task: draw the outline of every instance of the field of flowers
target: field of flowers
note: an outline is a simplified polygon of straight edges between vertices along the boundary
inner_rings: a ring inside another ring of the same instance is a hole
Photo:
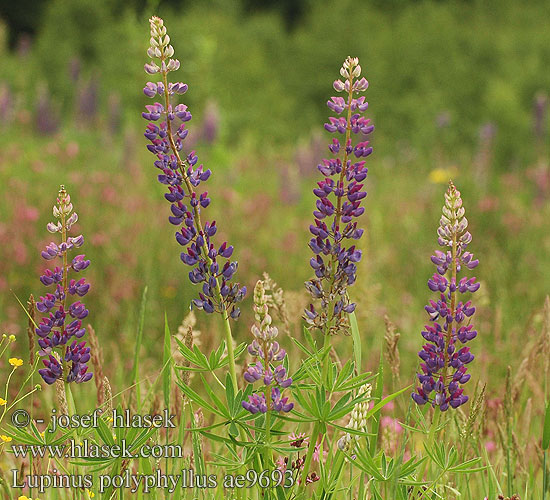
[[[45,9],[40,29],[30,38],[0,19],[0,243],[0,496],[7,499],[262,499],[291,500],[549,499],[550,400],[548,394],[550,347],[550,35],[543,20],[550,18],[546,2],[353,2],[310,2],[294,23],[274,9],[251,9],[251,2],[189,2],[183,10],[149,1],[146,8],[119,8],[109,0],[55,0]]]

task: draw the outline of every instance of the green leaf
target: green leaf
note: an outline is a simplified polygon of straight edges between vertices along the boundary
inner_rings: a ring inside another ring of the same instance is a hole
[[[394,399],[401,394],[408,390],[410,390],[413,385],[412,384],[386,397],[382,400],[375,404],[373,408],[367,413],[367,419],[374,415],[377,412],[384,406],[392,400]]]
[[[355,363],[356,368],[358,372],[361,372],[362,361],[361,342],[359,330],[356,316],[354,312],[349,315],[350,321],[351,331],[353,343],[353,347]]]
[[[469,473],[483,471],[488,467],[483,466],[475,467],[482,459],[478,457],[479,458],[474,458],[466,461],[458,465],[448,468],[448,472],[461,473]]]
[[[192,432],[192,443],[195,462],[196,472],[200,475],[204,473],[204,459],[201,448],[200,436],[196,432]],[[195,417],[191,408],[191,404],[189,404],[189,410],[191,427],[192,431],[196,429]]]
[[[111,446],[113,446],[115,443],[113,436],[110,429],[102,418],[98,418],[98,425],[96,431],[99,436],[103,441],[105,443]]]
[[[196,356],[194,352],[184,344],[181,340],[176,337],[175,339],[178,345],[180,352],[185,359],[189,362],[206,370],[208,370],[209,366],[202,366],[199,364],[199,360]]]
[[[228,431],[230,436],[234,438],[238,437],[239,433],[238,429],[235,423],[236,422],[231,422],[229,426],[229,430]]]
[[[350,398],[350,393],[346,393],[339,399],[332,409],[330,413],[330,420],[336,420],[349,413],[349,407],[348,403]],[[343,409],[345,411],[341,416],[340,413]],[[353,406],[356,404],[354,402]]]
[[[307,357],[311,357],[313,354],[314,353],[310,350],[302,343],[297,339],[295,337],[291,337],[291,340],[305,353]]]
[[[321,415],[313,409],[314,408],[304,396],[300,390],[296,388],[293,388],[292,393],[293,396],[298,402],[303,409],[313,417],[318,417]]]
[[[207,358],[206,357],[198,347],[199,346],[193,345],[192,348],[193,351],[197,360],[199,361],[199,365],[205,367],[211,372],[211,368]]]
[[[415,455],[406,462],[402,464],[399,473],[399,478],[404,478],[412,474],[418,467],[421,464],[428,458],[424,457],[417,461]]]
[[[208,394],[210,398],[224,417],[228,419],[230,418],[230,415],[228,411],[227,412],[228,408],[222,401],[215,393],[210,386],[204,377],[201,374],[200,377],[204,387]]]
[[[232,415],[233,412],[234,406],[235,393],[232,379],[229,373],[227,373],[226,376],[226,393],[227,407]]]
[[[196,392],[188,386],[178,381],[177,384],[181,389],[189,398],[191,401],[196,403],[206,409],[219,416],[224,417],[222,413],[204,399]]]
[[[348,360],[342,368],[338,374],[335,382],[333,388],[333,392],[337,392],[337,387],[341,386],[348,377],[352,374],[354,367],[351,360]]]
[[[374,477],[378,481],[384,481],[387,479],[381,473],[373,458],[369,452],[368,449],[364,448],[356,447],[356,458],[355,465],[368,474]],[[346,452],[346,456],[350,457]]]
[[[306,339],[311,347],[315,350],[317,350],[317,344],[308,328],[304,327],[303,332]]]
[[[380,421],[381,407],[375,411],[373,410],[373,414],[374,422],[372,425],[372,429],[374,436],[370,441],[369,446],[369,450],[372,456],[375,454],[377,445]],[[381,351],[380,355],[379,368],[377,377],[376,382],[375,397],[375,401],[381,402],[382,397],[383,393],[383,379],[384,375],[383,364],[383,354]]]

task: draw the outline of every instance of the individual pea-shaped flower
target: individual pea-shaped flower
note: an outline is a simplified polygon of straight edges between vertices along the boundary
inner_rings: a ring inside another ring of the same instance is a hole
[[[70,277],[72,273],[78,273],[86,269],[91,264],[82,253],[70,259],[69,255],[71,251],[82,246],[84,241],[82,235],[73,238],[67,235],[78,219],[65,188],[61,186],[56,204],[53,209],[54,216],[59,221],[48,223],[47,228],[50,233],[57,234],[61,239],[60,243],[51,242],[42,253],[42,257],[47,261],[58,259],[59,264],[52,269],[46,269],[40,280],[44,286],[55,288],[47,293],[35,305],[39,312],[47,315],[42,318],[35,331],[37,335],[44,366],[39,372],[46,383],[52,384],[57,380],[63,380],[67,382],[85,382],[92,378],[92,373],[88,373],[89,350],[83,341],[77,344],[76,340],[67,348],[67,344],[71,338],[80,339],[86,333],[81,321],[88,316],[89,311],[80,300],[69,301],[76,297],[83,298],[91,288],[84,278],[75,279]]]
[[[203,222],[202,213],[209,205],[211,201],[207,191],[200,192],[196,189],[210,178],[211,171],[197,164],[198,158],[194,150],[184,154],[184,142],[188,133],[187,124],[193,117],[184,103],[174,103],[175,99],[187,92],[189,86],[180,82],[168,82],[168,74],[178,69],[180,65],[178,59],[173,59],[174,51],[162,19],[153,16],[150,20],[150,45],[147,53],[152,60],[145,67],[145,71],[150,75],[158,74],[161,81],[147,83],[142,91],[148,98],[158,98],[160,102],[148,105],[142,115],[149,122],[144,135],[151,142],[146,147],[156,158],[153,165],[160,170],[157,180],[168,188],[164,198],[171,204],[171,213],[167,220],[177,228],[175,239],[183,248],[180,257],[183,263],[191,267],[189,278],[192,284],[202,284],[202,290],[192,302],[192,306],[203,310],[207,313],[219,312],[226,318],[238,319],[240,312],[238,304],[246,295],[246,287],[232,281],[238,266],[237,261],[230,261],[234,248],[225,241],[220,245],[213,240],[217,230],[216,221]]]
[[[435,252],[431,259],[437,271],[428,281],[428,288],[437,294],[436,299],[431,299],[425,309],[429,316],[430,322],[421,333],[427,342],[418,354],[421,360],[420,368],[422,372],[417,375],[420,383],[412,397],[416,403],[422,405],[427,402],[445,412],[449,407],[456,408],[469,400],[462,387],[470,378],[466,366],[473,361],[474,356],[465,344],[478,335],[471,321],[475,308],[470,300],[460,300],[463,296],[477,291],[480,286],[474,277],[457,277],[463,270],[476,268],[478,261],[466,250],[472,238],[466,229],[468,225],[460,193],[451,182],[445,196],[445,203],[438,231],[438,244],[446,250]]]
[[[319,328],[326,334],[348,333],[349,328],[348,315],[355,310],[355,303],[350,302],[346,289],[356,281],[357,264],[363,255],[350,240],[360,240],[364,230],[358,227],[357,219],[365,212],[361,204],[366,195],[363,182],[367,175],[366,158],[372,153],[372,149],[365,137],[373,131],[374,127],[362,114],[368,106],[364,96],[359,96],[368,86],[366,79],[361,77],[361,68],[357,58],[347,57],[340,71],[345,81],[337,80],[334,84],[335,91],[347,93],[345,97],[333,97],[326,104],[335,113],[342,116],[330,117],[324,129],[336,135],[328,148],[334,157],[323,159],[317,168],[324,177],[313,191],[317,198],[314,222],[310,227],[312,238],[308,244],[315,255],[309,260],[315,277],[304,284],[318,306],[312,303],[305,311],[304,318],[310,327]]]

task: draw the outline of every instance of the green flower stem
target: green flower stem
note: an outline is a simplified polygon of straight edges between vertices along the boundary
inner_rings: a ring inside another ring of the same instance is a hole
[[[10,344],[10,340],[8,339],[6,344],[3,348],[3,349],[0,353],[0,357],[2,357],[5,352],[6,351],[9,344]],[[4,340],[5,339],[3,339],[1,340],[0,341],[0,345],[1,347]]]
[[[64,388],[66,396],[69,416],[76,415],[77,413],[75,402],[70,388],[70,384],[64,381]],[[79,440],[77,429],[75,428],[73,431],[73,439],[78,442]],[[75,465],[75,470],[77,475],[80,474],[80,469],[78,465]],[[82,498],[83,492],[79,491],[77,494],[78,497]]]
[[[235,359],[232,334],[228,311],[224,310],[223,314],[223,318],[225,335],[226,344],[227,346],[228,364],[231,378],[233,383],[234,393],[236,395],[238,391],[238,385],[236,373]],[[215,289],[221,299],[221,295],[218,283]]]
[[[8,399],[8,394],[9,386],[12,376],[16,369],[14,366],[11,372],[8,377],[5,387],[5,392],[4,397],[3,399],[7,401]],[[8,408],[7,403],[4,406],[2,414],[0,417],[0,422],[2,421],[6,413]]]
[[[327,380],[330,366],[331,363],[330,358],[330,351],[333,347],[327,348],[331,345],[330,336],[330,328],[328,328],[324,336],[324,340],[323,349],[328,349],[323,360],[322,373],[322,378],[321,380],[323,384],[327,384]]]
[[[547,456],[547,450],[544,450],[543,455],[543,479],[542,500],[546,500],[547,480],[547,468],[546,464]]]
[[[336,489],[338,488],[340,483],[342,479],[342,472],[345,458],[345,454],[341,451],[337,451],[336,457],[331,467],[331,479],[330,484],[334,484]],[[326,495],[323,491],[322,497],[321,495],[322,500],[331,500],[334,492],[327,493]]]
[[[434,408],[434,415],[432,419],[431,425],[426,446],[426,448],[431,449],[435,440],[437,436],[437,429],[439,426],[441,416],[441,412],[438,408]],[[421,481],[426,473],[428,469],[428,460],[426,460],[423,465],[421,473],[417,479]]]
[[[351,108],[351,104],[353,97],[353,76],[351,71],[348,81],[349,81],[349,89],[347,103],[347,113],[346,128],[345,145],[347,145],[351,136],[351,119],[352,115]],[[334,220],[334,227],[337,228],[340,226],[342,214],[342,197],[338,197]],[[342,184],[345,178],[348,160],[348,153],[347,148],[344,147],[344,153],[342,163],[342,170],[340,174],[339,183]],[[331,263],[333,276],[329,291],[330,295],[334,293],[335,277],[338,263],[337,257],[333,255]],[[332,325],[332,320],[329,320],[326,326],[324,346],[330,345],[330,333]],[[323,380],[326,376],[328,367],[328,362],[323,369]],[[329,310],[332,309],[332,300],[329,306]]]
[[[218,278],[215,281],[214,293],[218,302],[223,306],[222,312],[229,364],[230,375],[232,379],[234,388],[234,394],[236,395],[238,391],[233,344],[233,340],[228,310],[223,305],[224,299],[221,293]],[[185,170],[187,162],[187,158],[182,159],[176,147],[172,134],[171,122],[167,117],[166,121],[167,125],[167,134],[172,152],[176,157],[182,177],[186,185],[187,190],[189,194],[195,192]],[[165,90],[165,112],[167,115],[170,104],[168,85],[167,72],[162,72],[162,77]],[[198,205],[193,208],[195,221],[199,234],[204,232],[200,216],[200,211]],[[160,61],[164,62],[166,58],[163,53]],[[207,261],[211,264],[212,260],[206,255]]]
[[[271,418],[270,409],[272,405],[272,401],[271,390],[269,386],[266,386],[264,392],[267,409],[265,416],[265,435],[264,464],[264,469],[270,470],[272,459],[270,444],[271,438],[270,428],[271,426]],[[269,354],[268,341],[263,341],[264,364],[264,368],[266,372],[270,369],[269,360]]]
[[[319,437],[321,429],[321,425],[319,422],[315,422],[312,433],[310,437],[309,445],[302,473],[301,483],[299,491],[303,491],[306,486],[306,481],[311,464],[313,455],[317,441]]]

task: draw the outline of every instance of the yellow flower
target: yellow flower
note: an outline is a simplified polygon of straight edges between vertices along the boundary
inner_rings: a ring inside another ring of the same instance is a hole
[[[91,490],[87,489],[86,488],[87,495],[88,493],[89,498],[93,498],[95,495]]]
[[[9,336],[9,340],[12,342],[14,342],[16,340],[16,336],[12,334],[12,335]]]
[[[437,184],[444,184],[448,183],[450,179],[455,177],[457,173],[457,168],[453,166],[449,168],[437,168],[431,171],[429,175],[429,179],[432,183]]]
[[[18,500],[33,500],[33,499],[23,495],[18,497]],[[35,500],[41,500],[37,498],[36,498]]]
[[[3,406],[7,404],[7,401],[5,399],[1,398],[0,399],[0,406]]]
[[[12,440],[12,438],[8,436],[4,435],[0,435],[0,440],[1,440],[6,443],[11,442]]]
[[[18,358],[10,358],[8,361],[10,365],[14,367],[15,368],[19,367],[23,365],[23,360]]]

